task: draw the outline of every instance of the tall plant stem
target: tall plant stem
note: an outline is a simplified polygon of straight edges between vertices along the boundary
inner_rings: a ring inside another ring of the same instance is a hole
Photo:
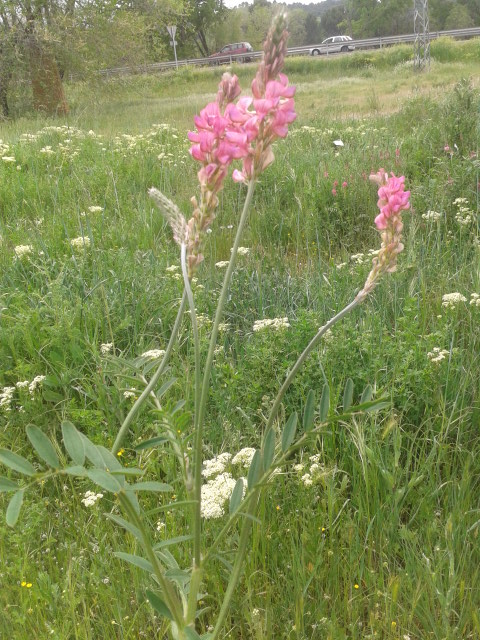
[[[142,520],[136,512],[134,507],[131,503],[129,497],[122,491],[117,494],[120,502],[131,522],[135,524],[140,533],[143,548],[153,568],[155,576],[162,590],[162,595],[177,625],[182,629],[184,625],[184,620],[181,606],[172,584],[163,574],[163,569],[150,543],[149,537],[146,531]]]
[[[215,640],[218,638],[223,626],[230,604],[232,598],[242,573],[243,565],[252,526],[252,521],[251,516],[256,512],[259,494],[258,489],[250,503],[245,515],[241,530],[238,548],[236,553],[235,560],[227,587],[212,635],[209,640]]]
[[[255,184],[253,179],[249,185],[230,258],[218,302],[210,339],[209,348],[205,364],[203,380],[200,397],[198,412],[195,417],[194,462],[194,494],[196,502],[195,509],[194,534],[194,567],[201,567],[201,489],[202,479],[201,474],[202,458],[203,429],[210,384],[210,378],[215,348],[220,324],[235,264],[237,252],[252,200]]]
[[[324,334],[335,324],[351,311],[359,304],[363,301],[364,297],[361,292],[348,305],[331,319],[322,327],[318,331],[316,335],[314,336],[301,354],[288,374],[276,397],[273,405],[265,428],[265,433],[272,426],[276,417],[284,396],[299,370],[309,355],[316,346]]]
[[[111,450],[114,455],[118,453],[128,432],[129,427],[138,412],[148,396],[157,384],[160,377],[165,370],[179,331],[182,319],[187,302],[187,296],[185,291],[184,291],[178,312],[164,356],[157,370],[154,374],[150,381],[134,404],[125,418],[121,426]]]

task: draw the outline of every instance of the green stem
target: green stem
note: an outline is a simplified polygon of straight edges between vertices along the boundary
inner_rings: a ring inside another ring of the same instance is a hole
[[[132,522],[140,532],[142,540],[142,545],[149,560],[152,565],[155,575],[161,588],[163,597],[167,606],[172,614],[175,622],[180,628],[184,628],[184,620],[181,605],[176,594],[172,583],[164,576],[162,567],[150,543],[149,537],[141,519],[135,510],[128,497],[123,490],[116,494],[122,506]]]
[[[215,640],[218,638],[223,626],[230,604],[232,598],[242,573],[244,557],[246,553],[250,533],[252,526],[252,519],[245,516],[240,536],[238,548],[236,554],[235,560],[227,587],[214,629],[209,640]],[[247,515],[253,515],[257,506],[259,492],[257,490],[252,493],[254,497],[250,503]]]
[[[272,426],[277,414],[284,396],[299,370],[310,353],[315,348],[322,337],[329,329],[362,302],[365,298],[359,295],[330,320],[325,325],[319,329],[317,333],[312,339],[299,357],[287,376],[275,399],[265,429],[265,433]]]
[[[194,494],[196,502],[195,509],[194,534],[194,562],[196,567],[201,566],[201,515],[202,455],[203,429],[210,382],[210,378],[219,325],[221,321],[229,287],[235,265],[236,257],[240,241],[247,218],[253,195],[255,183],[253,179],[249,184],[247,193],[239,223],[229,263],[218,302],[206,360],[197,416],[196,415],[194,450]]]
[[[163,358],[157,370],[150,381],[134,404],[125,418],[121,426],[111,450],[114,455],[118,453],[127,434],[130,425],[152,390],[154,389],[160,377],[164,372],[170,356],[180,328],[181,322],[187,301],[187,296],[184,291],[181,302],[168,344]]]

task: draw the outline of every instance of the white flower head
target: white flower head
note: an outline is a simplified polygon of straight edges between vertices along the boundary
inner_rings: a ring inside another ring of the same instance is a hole
[[[113,343],[104,343],[100,345],[100,351],[101,355],[105,356],[111,353],[113,349]]]
[[[251,447],[245,447],[238,452],[232,459],[232,464],[238,464],[245,468],[250,467],[253,457],[255,453],[256,449]]]
[[[459,304],[467,301],[465,296],[458,292],[447,294],[442,295],[442,307],[453,309]]]
[[[31,245],[19,245],[14,248],[14,252],[17,259],[21,259],[28,256],[32,254],[33,250],[33,246]]]

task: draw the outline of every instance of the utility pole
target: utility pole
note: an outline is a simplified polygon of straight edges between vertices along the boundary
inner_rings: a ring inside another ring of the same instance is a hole
[[[429,27],[428,0],[414,0],[414,32],[415,36],[414,49],[414,65],[417,70],[430,69],[430,42]]]

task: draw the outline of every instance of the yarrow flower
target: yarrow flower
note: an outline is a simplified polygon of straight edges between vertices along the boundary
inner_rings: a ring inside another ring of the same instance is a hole
[[[422,214],[421,218],[427,221],[436,222],[437,222],[442,219],[442,213],[431,210],[429,210],[424,214]]]
[[[471,297],[469,304],[472,306],[480,307],[480,294],[474,293],[473,294],[472,292]]]
[[[21,259],[29,255],[33,252],[33,246],[31,245],[19,245],[14,248],[14,252],[17,259]]]
[[[447,294],[442,295],[442,306],[448,309],[453,309],[460,303],[466,302],[467,300],[465,296],[458,292]]]
[[[258,332],[263,330],[267,328],[271,328],[275,330],[280,330],[291,326],[288,321],[288,317],[284,317],[282,318],[278,318],[258,320],[254,322],[253,329],[254,332]]]
[[[113,349],[113,343],[104,343],[100,345],[100,351],[101,355],[105,356],[111,353]]]
[[[202,475],[203,477],[208,478],[218,474],[224,472],[227,465],[232,458],[232,454],[225,452],[213,458],[208,460],[204,460],[203,464]]]
[[[427,357],[431,362],[436,364],[440,362],[445,359],[449,355],[449,351],[435,347],[432,351],[427,353]]]
[[[410,191],[404,191],[404,176],[398,177],[391,173],[390,178],[383,168],[375,174],[371,174],[369,179],[379,185],[378,193],[379,199],[377,203],[381,213],[375,218],[375,223],[381,235],[382,242],[378,255],[373,258],[373,267],[362,290],[357,294],[356,299],[362,301],[373,290],[382,274],[394,272],[397,266],[397,255],[403,250],[404,246],[401,241],[402,237],[403,223],[401,215],[402,211],[410,209]]]
[[[91,491],[88,491],[84,494],[84,498],[81,500],[84,505],[88,507],[94,505],[97,501],[103,497],[102,493],[95,494],[95,493]]]
[[[81,237],[74,238],[70,240],[70,244],[74,250],[79,250],[81,251],[89,247],[91,243],[89,237],[87,236],[79,236]]]
[[[251,447],[247,447],[240,450],[232,459],[232,465],[240,465],[245,468],[249,468],[256,450]]]
[[[165,350],[161,349],[153,349],[145,352],[141,354],[141,358],[157,359],[164,356],[165,354]]]
[[[236,483],[235,479],[230,474],[225,472],[218,475],[213,479],[208,481],[201,489],[201,516],[207,519],[213,519],[222,517],[225,512],[225,504],[230,498]]]

